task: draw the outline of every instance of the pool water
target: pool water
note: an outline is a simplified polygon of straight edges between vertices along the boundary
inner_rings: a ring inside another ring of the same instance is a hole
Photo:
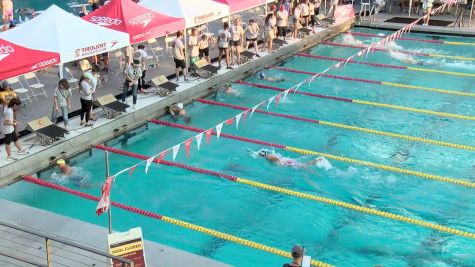
[[[225,180],[172,167],[152,165],[147,176],[142,165],[131,175],[125,174],[118,177],[112,187],[111,198],[116,201],[186,221],[285,250],[297,243],[304,245],[307,253],[317,260],[340,266],[475,266],[475,243],[471,239],[443,233],[425,228],[320,203],[257,189]],[[256,151],[267,147],[213,136],[209,145],[203,140],[199,153],[194,142],[188,159],[183,147],[175,161],[265,183],[428,221],[475,233],[475,209],[473,189],[461,186],[330,160],[332,169],[314,167],[299,169],[273,165],[256,156]],[[236,135],[449,177],[475,181],[473,152],[357,132],[254,113],[253,117],[242,120],[238,131],[233,125],[226,125],[222,132]],[[474,146],[473,122],[355,104],[291,94],[284,103],[270,105],[270,111]],[[281,266],[287,259],[113,208],[113,229],[119,232],[140,225],[146,239],[173,246],[236,266]],[[301,87],[302,91],[475,116],[473,98],[324,78],[320,79]],[[23,182],[18,182],[0,191],[0,197],[107,227],[107,216],[95,216],[96,203]],[[376,80],[428,86],[457,91],[473,92],[473,78],[349,64],[343,69],[333,70],[331,74]],[[195,135],[188,131],[150,124],[111,141],[106,145],[146,155],[153,155]],[[88,172],[87,181],[80,183],[59,181],[51,178],[53,170],[46,170],[38,176],[98,196],[104,177],[104,152],[94,149],[70,160],[72,164]],[[192,118],[190,125],[205,129],[237,114],[238,110],[196,102],[187,108]],[[234,84],[240,95],[234,96],[218,93],[208,99],[226,103],[250,107],[272,96],[277,92]],[[398,41],[402,49],[442,54],[475,57],[475,51],[469,47]],[[469,73],[475,73],[475,64],[470,61],[441,60],[421,57],[428,64],[422,67]],[[336,62],[300,57],[294,57],[281,65],[288,68],[318,72]],[[270,69],[265,71],[268,76],[281,75],[288,80],[277,84],[250,77],[246,81],[287,88],[309,76]],[[307,53],[343,58],[356,53],[355,49],[320,45],[311,49]],[[111,174],[134,164],[139,160],[110,153]],[[376,52],[357,60],[397,65],[408,65],[384,53]],[[275,150],[283,156],[306,162],[314,158],[280,150]],[[451,41],[475,42],[473,38],[440,36]],[[356,39],[368,44],[379,39],[357,36]],[[359,28],[361,32],[390,34],[385,31]],[[411,37],[431,39],[433,35],[411,33]],[[345,36],[339,36],[331,41],[343,43]],[[161,119],[172,121],[168,116]]]

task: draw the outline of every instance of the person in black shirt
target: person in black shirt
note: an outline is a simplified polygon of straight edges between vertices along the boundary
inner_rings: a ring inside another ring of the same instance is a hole
[[[295,245],[292,249],[291,254],[293,259],[292,263],[288,264],[289,263],[284,264],[283,267],[301,267],[302,265],[303,258],[304,254],[304,249],[303,247],[299,245]]]

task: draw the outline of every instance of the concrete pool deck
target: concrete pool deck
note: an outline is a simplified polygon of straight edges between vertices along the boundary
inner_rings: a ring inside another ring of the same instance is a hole
[[[39,209],[16,203],[0,199],[0,205],[2,208],[0,215],[0,221],[7,222],[29,228],[47,234],[60,237],[101,251],[108,252],[107,239],[108,229],[92,224]],[[193,266],[226,267],[231,265],[222,263],[178,249],[146,240],[148,234],[144,233],[145,245],[145,253],[147,261],[147,266],[160,267],[165,267],[174,266],[178,267]],[[104,259],[98,258],[97,255],[91,254],[86,257],[64,252],[58,248],[53,257],[53,261],[58,264],[63,264],[66,266],[74,266],[74,260],[79,260],[84,265],[100,267],[105,266],[110,266],[103,263]],[[44,256],[44,250],[39,247],[32,247],[23,246],[19,242],[9,244],[3,244],[0,248],[0,255],[3,251],[8,255],[14,255],[19,257],[27,255],[32,260],[39,262]],[[0,266],[7,266],[10,264],[9,259],[0,257]],[[7,239],[12,237],[6,237],[10,232],[0,231],[0,238]],[[37,237],[38,246],[45,240]],[[35,240],[29,240],[30,245],[35,244]],[[77,253],[85,254],[85,251],[77,251]],[[31,256],[35,256],[33,260]]]
[[[298,41],[293,42],[269,54],[262,54],[260,58],[252,60],[232,70],[221,69],[218,74],[208,79],[197,79],[187,83],[180,83],[176,93],[164,98],[156,95],[141,97],[138,102],[136,110],[128,109],[126,113],[122,114],[115,119],[109,120],[104,117],[100,117],[93,127],[83,127],[75,129],[65,138],[49,146],[33,146],[29,155],[12,162],[6,161],[4,153],[0,153],[0,187],[4,186],[19,179],[23,175],[34,173],[51,165],[59,158],[68,158],[97,144],[120,135],[143,124],[149,119],[165,114],[165,108],[173,103],[181,102],[188,103],[194,99],[209,94],[214,87],[221,86],[229,81],[241,79],[268,65],[272,65],[289,57],[296,53],[311,47],[350,28],[353,23],[353,19],[346,22],[326,29],[321,29],[315,34]],[[29,140],[24,137],[23,142],[32,142],[35,136],[31,135]],[[79,125],[77,118],[70,123],[74,125]]]

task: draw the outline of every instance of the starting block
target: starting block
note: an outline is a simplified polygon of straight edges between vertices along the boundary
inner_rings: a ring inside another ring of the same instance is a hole
[[[157,88],[162,88],[171,92],[172,91],[176,91],[176,89],[179,85],[175,83],[171,82],[163,75],[162,75],[151,79],[151,81],[152,85]]]
[[[308,36],[312,33],[312,30],[305,27],[302,27],[302,28],[298,30],[298,37],[300,38],[304,38]]]
[[[41,145],[45,146],[53,143],[61,138],[64,138],[64,136],[68,131],[52,123],[50,119],[46,117],[43,117],[38,119],[28,122],[27,129],[36,134],[40,141]]]
[[[197,61],[194,63],[196,67],[196,73],[199,77],[207,79],[208,78],[209,78],[215,74],[217,74],[217,73],[220,68],[209,64],[208,63],[205,59],[200,59],[202,60]]]
[[[126,104],[118,101],[117,100],[112,94],[108,94],[101,97],[98,97],[95,101],[97,105],[103,109],[108,119],[112,119],[119,115],[123,112],[126,112],[126,108],[130,106]]]
[[[287,43],[286,41],[276,38],[274,40],[273,38],[273,43],[276,49],[277,49],[286,45]]]

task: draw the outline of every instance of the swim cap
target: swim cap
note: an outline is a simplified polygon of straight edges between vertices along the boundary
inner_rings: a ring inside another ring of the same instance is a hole
[[[265,157],[267,154],[267,152],[265,151],[260,151],[259,154],[260,156]]]
[[[262,72],[259,74],[260,78],[264,79],[265,78],[265,74]]]
[[[177,106],[179,109],[183,109],[184,107],[183,103],[178,103]]]
[[[64,160],[63,159],[59,159],[56,163],[58,164],[56,165],[62,165],[66,164]]]

